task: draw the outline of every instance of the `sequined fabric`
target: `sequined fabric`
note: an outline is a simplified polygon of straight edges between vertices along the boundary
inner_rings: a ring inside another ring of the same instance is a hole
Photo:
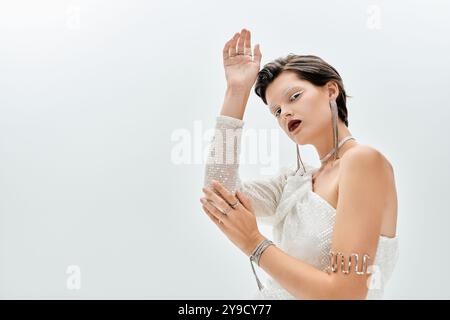
[[[236,118],[220,115],[216,119],[215,133],[211,143],[205,168],[204,186],[209,186],[213,179],[218,180],[233,192],[239,190],[251,198],[256,217],[258,222],[272,226],[273,242],[281,249],[288,254],[314,266],[319,269],[325,271],[329,262],[328,254],[331,248],[332,233],[335,220],[336,210],[324,199],[312,191],[312,174],[318,169],[304,162],[307,173],[303,173],[302,168],[296,172],[295,166],[281,168],[275,176],[268,178],[245,181],[241,181],[238,175],[240,143],[244,121]],[[382,299],[384,288],[392,273],[398,257],[398,237],[392,238],[380,236],[375,258],[373,263],[376,267],[366,299]],[[256,299],[296,299],[273,279],[268,278],[262,291],[256,290],[249,298]]]

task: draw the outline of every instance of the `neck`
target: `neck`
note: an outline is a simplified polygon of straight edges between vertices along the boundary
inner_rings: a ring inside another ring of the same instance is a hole
[[[314,144],[319,154],[319,158],[322,159],[328,155],[334,148],[334,144],[332,132],[323,136],[327,138],[321,140]],[[338,143],[342,141],[345,138],[352,135],[348,129],[343,122],[339,121],[338,124]],[[346,151],[358,143],[355,140],[351,139],[343,143],[341,147],[337,151],[338,158],[341,158]],[[333,154],[327,159],[322,163],[321,167],[325,167],[328,163],[334,163],[335,155]]]

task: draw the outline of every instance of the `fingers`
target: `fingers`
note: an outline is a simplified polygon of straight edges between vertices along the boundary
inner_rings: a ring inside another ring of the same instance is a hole
[[[250,30],[246,30],[246,32],[244,44],[244,54],[250,54],[251,56],[251,34]]]
[[[236,45],[240,35],[238,31],[233,37],[230,44],[229,51],[229,56],[231,57],[236,55]]]
[[[242,204],[248,211],[253,212],[253,209],[251,201],[249,198],[239,191],[238,192],[237,190],[236,195],[238,198],[238,199]]]
[[[234,53],[231,53],[231,55],[234,55],[236,50],[235,51],[237,37],[239,34],[240,33],[235,33],[233,37],[226,42],[223,49],[223,59],[225,60],[229,58],[230,56],[230,49],[233,48],[234,48]],[[234,46],[233,44],[234,41]]]
[[[221,213],[212,203],[204,198],[201,198],[200,200],[204,207],[207,209],[208,213],[212,215],[215,219],[223,221],[222,222],[222,224],[225,224],[226,216]]]
[[[217,190],[222,198],[225,199],[229,206],[230,205],[234,204],[238,201],[236,197],[230,192],[221,184],[218,181],[214,180],[212,182],[212,186],[213,186],[215,190]]]
[[[237,43],[237,53],[240,54],[244,54],[244,45],[245,39],[247,32],[245,28],[244,27],[241,31],[240,36]]]
[[[239,32],[235,33],[233,37],[225,43],[223,50],[223,59],[225,60],[238,54],[247,55],[252,55],[251,40],[251,31],[244,28]],[[254,49],[254,60],[260,64],[262,56],[260,49],[259,44],[257,44]]]
[[[203,211],[207,214],[211,221],[213,221],[222,231],[224,228],[224,226],[222,221],[218,219],[209,211],[205,205],[202,205],[202,207]]]
[[[203,187],[202,190],[206,195],[207,200],[213,201],[212,202],[217,209],[221,210],[226,213],[228,213],[228,210],[229,212],[231,208],[227,202],[214,192],[211,189]]]
[[[254,60],[256,63],[257,61],[259,65],[261,62],[262,55],[260,49],[260,45],[258,44],[256,44],[254,50]]]

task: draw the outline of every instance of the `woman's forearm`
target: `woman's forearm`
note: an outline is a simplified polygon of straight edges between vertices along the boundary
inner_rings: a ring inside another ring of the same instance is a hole
[[[242,120],[248,98],[249,91],[228,86],[225,96],[220,116],[216,117],[215,131],[209,147],[208,155],[205,166],[204,187],[211,187],[212,180],[216,180],[223,184],[229,191],[234,193],[239,187],[239,155],[243,122]],[[231,140],[229,134],[233,138]],[[226,118],[231,117],[232,119]]]
[[[234,88],[228,87],[226,90],[224,100],[220,114],[223,115],[232,117],[237,118],[242,120],[248,100],[250,93],[251,89],[243,88]]]
[[[262,253],[259,263],[260,267],[281,285],[285,289],[294,296],[299,299],[333,299],[340,298],[336,294],[336,290],[334,290],[333,280],[331,276],[325,272],[318,269],[309,264],[288,255],[276,246],[271,245]]]
[[[302,299],[329,299],[331,295],[331,279],[329,275],[324,272],[317,269],[312,266],[286,254],[276,246],[269,246],[261,256],[260,265],[264,270],[276,280],[288,291],[293,295]],[[220,114],[240,119],[242,120],[250,93],[249,89],[233,88],[228,87],[226,91],[222,108]]]

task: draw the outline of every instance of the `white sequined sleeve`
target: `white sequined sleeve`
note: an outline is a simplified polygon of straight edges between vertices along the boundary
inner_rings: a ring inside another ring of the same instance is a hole
[[[218,115],[216,119],[215,133],[211,142],[205,167],[204,186],[210,186],[212,180],[216,180],[223,184],[227,189],[234,193],[239,190],[250,198],[258,221],[264,224],[271,225],[275,218],[275,212],[283,190],[289,172],[288,168],[283,168],[279,173],[274,176],[255,180],[241,181],[239,174],[239,160],[242,130],[244,120],[222,115]]]

